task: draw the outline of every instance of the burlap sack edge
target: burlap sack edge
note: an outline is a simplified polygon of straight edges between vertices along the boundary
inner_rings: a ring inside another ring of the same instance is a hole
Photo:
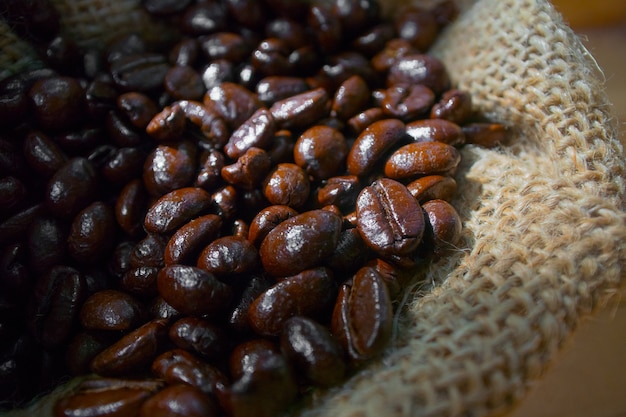
[[[589,54],[550,4],[542,0],[461,0],[462,14],[431,51],[445,62],[455,84],[472,93],[476,108],[490,119],[510,125],[514,132],[511,142],[497,151],[468,147],[463,150],[463,164],[457,177],[461,191],[457,200],[465,226],[464,241],[455,257],[429,269],[422,286],[410,293],[398,321],[392,348],[381,358],[343,386],[315,400],[314,406],[298,413],[307,416],[436,416],[450,415],[479,416],[507,410],[524,395],[529,383],[541,375],[580,320],[623,283],[622,268],[625,264],[624,163],[614,119],[598,73]],[[26,413],[49,414],[50,401],[40,401]],[[64,0],[54,0],[58,8],[68,7]],[[78,8],[65,14],[69,22]],[[103,12],[88,10],[94,17]]]

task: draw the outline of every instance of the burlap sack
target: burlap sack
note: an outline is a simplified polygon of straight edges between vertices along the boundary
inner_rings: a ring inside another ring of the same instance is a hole
[[[335,417],[398,416],[484,416],[505,411],[524,396],[530,381],[539,377],[579,322],[623,283],[626,264],[625,164],[614,117],[603,89],[602,76],[589,53],[546,0],[469,0],[460,2],[462,13],[431,50],[445,62],[455,85],[472,93],[476,108],[488,118],[511,126],[514,133],[511,141],[501,148],[489,150],[468,146],[462,150],[464,163],[457,175],[460,191],[456,203],[464,220],[464,241],[453,258],[430,268],[422,283],[407,293],[404,308],[397,318],[394,340],[384,357],[337,389],[317,399],[302,415]],[[54,0],[59,6],[72,1]]]

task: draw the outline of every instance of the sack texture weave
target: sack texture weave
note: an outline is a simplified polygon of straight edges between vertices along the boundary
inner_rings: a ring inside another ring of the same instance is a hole
[[[609,298],[626,280],[625,161],[609,101],[604,93],[602,75],[588,52],[549,2],[542,0],[461,0],[461,15],[445,32],[430,51],[444,61],[455,85],[471,93],[476,109],[489,119],[512,127],[511,141],[498,149],[462,148],[463,164],[458,171],[459,194],[455,203],[464,221],[464,238],[454,257],[430,267],[420,285],[407,294],[403,310],[397,319],[393,343],[383,357],[340,387],[316,399],[301,415],[334,417],[487,416],[507,410],[525,395],[529,382],[541,375],[582,317]],[[106,39],[96,21],[79,30],[78,26],[88,13],[104,13],[105,21],[121,30],[129,21],[155,28],[138,9],[138,1],[124,0],[116,2],[54,0],[73,36],[91,46]],[[403,2],[382,2],[391,12]],[[0,56],[3,71],[8,72],[5,56]],[[37,406],[41,409],[50,405],[43,399]],[[13,53],[7,49],[2,42],[2,55]],[[0,42],[7,37],[0,31]]]

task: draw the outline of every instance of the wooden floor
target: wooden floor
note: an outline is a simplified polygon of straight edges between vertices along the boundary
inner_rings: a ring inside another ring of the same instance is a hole
[[[507,417],[626,417],[626,288],[614,296],[606,307],[599,310],[595,315],[584,320],[569,340],[560,354],[552,364],[542,379],[533,383],[527,396]],[[608,94],[613,104],[615,112],[620,121],[621,139],[626,148],[626,18],[608,26],[580,27],[573,26],[604,72]]]

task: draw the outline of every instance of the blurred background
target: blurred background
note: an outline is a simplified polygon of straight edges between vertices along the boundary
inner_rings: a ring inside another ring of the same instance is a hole
[[[553,362],[542,379],[533,383],[527,397],[507,417],[626,417],[626,287],[611,296],[608,302],[593,315],[582,320],[581,325],[565,344],[562,351]],[[597,61],[605,76],[607,93],[613,105],[615,114],[618,118],[622,143],[626,148],[626,0],[551,0],[556,8],[562,13],[565,20],[578,34],[586,47]]]

